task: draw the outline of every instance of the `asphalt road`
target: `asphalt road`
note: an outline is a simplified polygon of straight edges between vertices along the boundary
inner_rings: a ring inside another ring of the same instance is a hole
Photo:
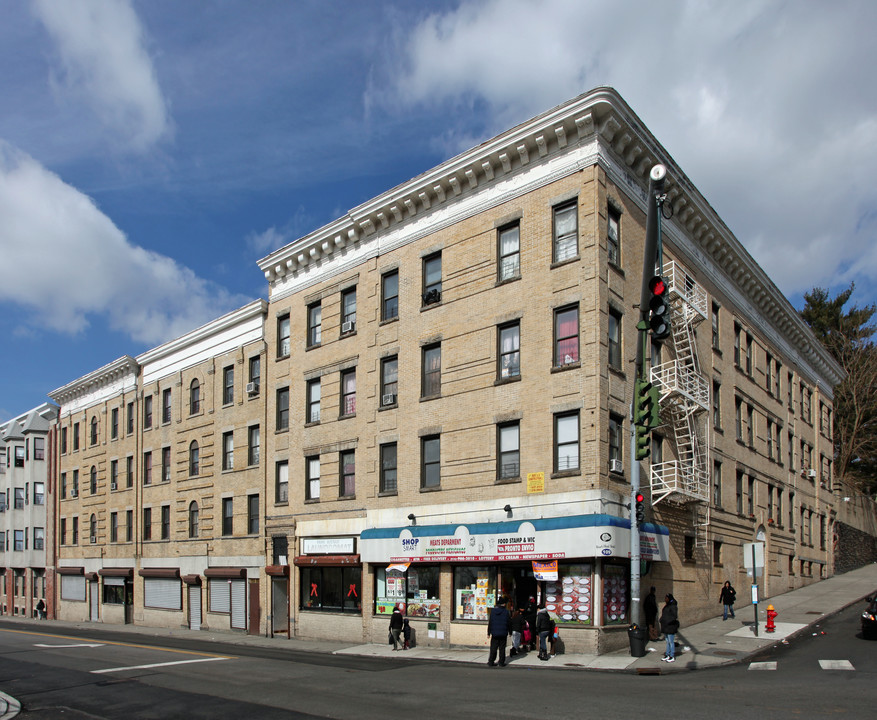
[[[24,719],[247,718],[445,718],[628,718],[640,716],[723,719],[762,718],[873,718],[877,707],[877,642],[857,638],[860,608],[856,605],[788,645],[778,644],[748,663],[660,677],[551,668],[498,668],[450,663],[366,658],[198,641],[149,637],[99,629],[51,635],[0,623],[0,688],[22,702]],[[852,669],[824,669],[826,661],[847,662]]]

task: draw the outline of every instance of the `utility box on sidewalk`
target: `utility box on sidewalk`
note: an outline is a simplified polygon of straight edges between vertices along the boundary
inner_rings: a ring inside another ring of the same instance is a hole
[[[646,655],[647,630],[634,624],[629,627],[628,632],[630,647],[630,655],[633,657],[642,657]]]

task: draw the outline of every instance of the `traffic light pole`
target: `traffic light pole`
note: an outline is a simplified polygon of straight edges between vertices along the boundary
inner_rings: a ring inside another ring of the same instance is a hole
[[[640,401],[638,395],[641,384],[649,382],[644,372],[648,346],[649,310],[651,291],[649,281],[655,273],[658,259],[662,253],[660,234],[662,192],[667,169],[662,165],[656,165],[651,170],[650,175],[640,308],[640,320],[637,326],[638,336],[635,370],[635,390],[630,412],[630,437],[631,481],[629,506],[630,512],[630,623],[639,625],[641,616],[641,554],[639,526],[636,509],[637,497],[640,491],[640,462],[638,458],[638,450],[637,413]]]

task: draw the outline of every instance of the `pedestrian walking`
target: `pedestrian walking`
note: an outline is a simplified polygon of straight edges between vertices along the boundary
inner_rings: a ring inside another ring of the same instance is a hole
[[[678,605],[672,594],[668,593],[665,597],[665,604],[662,610],[660,621],[661,630],[664,634],[666,639],[666,651],[662,661],[670,663],[675,662],[675,636],[680,626],[678,618]]]
[[[408,650],[411,646],[412,630],[409,621],[406,617],[403,622],[402,636],[404,641],[403,644],[403,650]]]
[[[45,619],[46,615],[46,606],[44,600],[41,598],[36,606],[37,616],[38,619]]]
[[[657,620],[658,612],[658,605],[655,593],[656,589],[653,585],[644,600],[643,609],[648,630],[649,640],[654,641],[658,640]]]
[[[723,621],[727,620],[729,614],[733,620],[735,617],[734,608],[733,608],[736,596],[736,591],[731,585],[730,581],[726,580],[721,590],[720,597],[720,601],[723,606]]]
[[[390,620],[389,628],[392,639],[393,649],[395,651],[399,650],[400,636],[404,626],[404,620],[402,610],[402,604],[400,603],[394,607]]]
[[[516,608],[511,616],[510,623],[510,627],[512,639],[512,647],[510,651],[510,656],[516,656],[522,652],[522,645],[523,633],[525,622],[522,609]]]
[[[547,644],[547,640],[552,631],[553,622],[543,602],[539,608],[536,616],[535,629],[539,639],[539,659],[545,661],[549,660]]]
[[[488,665],[492,667],[496,665],[497,652],[499,655],[499,666],[506,666],[506,649],[507,639],[510,632],[510,617],[503,598],[500,598],[492,610],[488,622],[487,634],[490,638],[490,649]]]

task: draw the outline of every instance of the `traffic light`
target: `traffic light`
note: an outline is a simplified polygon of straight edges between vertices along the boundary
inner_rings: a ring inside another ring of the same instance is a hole
[[[635,515],[637,523],[641,525],[644,521],[644,497],[642,493],[637,493],[635,497]]]
[[[651,296],[649,303],[650,316],[649,323],[653,338],[657,340],[662,340],[669,336],[670,332],[669,307],[667,296],[668,290],[668,283],[662,276],[653,276],[648,285]]]

